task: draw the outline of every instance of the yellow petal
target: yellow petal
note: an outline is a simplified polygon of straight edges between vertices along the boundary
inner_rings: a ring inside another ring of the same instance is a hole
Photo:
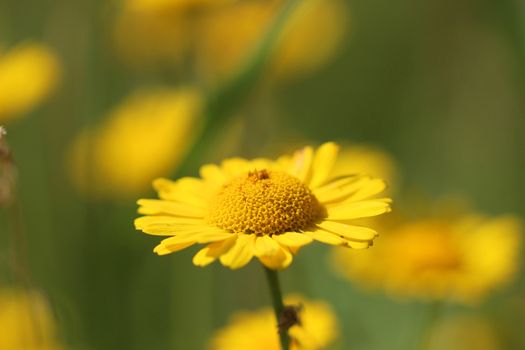
[[[163,256],[161,255],[166,255],[172,253],[170,250],[166,249],[163,245],[160,244],[156,246],[153,251],[157,254]]]
[[[202,166],[200,169],[200,174],[201,176],[205,181],[210,183],[216,186],[220,186],[229,179],[226,176],[217,165],[213,164],[209,164]]]
[[[228,173],[231,177],[235,177],[240,175],[249,171],[249,165],[248,161],[242,158],[232,158],[222,161],[221,166],[224,172]]]
[[[259,257],[264,256],[270,256],[274,255],[278,251],[280,247],[279,247],[278,243],[268,236],[266,235],[262,235],[264,236],[258,236],[255,241],[254,252],[255,256]]]
[[[187,243],[173,244],[169,246],[170,247],[163,245],[165,244],[161,243],[154,248],[154,252],[159,255],[166,255],[186,248],[191,246],[195,243],[193,242],[185,242]]]
[[[359,218],[369,217],[379,215],[383,213],[391,211],[390,206],[391,200],[387,198],[378,199],[354,202],[343,203],[336,205],[326,207],[328,215],[327,219],[335,221],[344,221]]]
[[[186,204],[178,203],[170,201],[163,200],[145,199],[141,199],[136,202],[140,206],[138,210],[139,214],[150,215],[159,215],[166,214],[183,217],[202,218],[205,216],[206,212],[203,208],[200,208]]]
[[[161,178],[154,180],[153,186],[158,193],[160,198],[166,200],[190,204],[191,205],[204,208],[207,206],[207,197],[202,194],[210,193],[208,192],[201,179],[189,178],[183,178],[175,182],[167,179]]]
[[[386,183],[380,179],[375,179],[365,176],[349,176],[351,177],[339,179],[320,188],[314,191],[315,196],[321,203],[326,204],[343,201],[355,201],[370,197],[383,191],[386,187]]]
[[[231,268],[232,269],[236,269],[240,268],[244,266],[252,259],[254,252],[254,247],[255,235],[251,234],[240,234],[237,239],[234,245],[224,254],[220,256],[220,260],[223,265]]]
[[[202,179],[191,177],[184,177],[179,179],[175,182],[176,188],[182,191],[193,194],[193,195],[198,196],[207,197],[206,189],[208,189],[208,185]]]
[[[181,232],[176,235],[180,237],[185,236],[193,238],[196,242],[202,244],[212,242],[220,241],[231,238],[234,234],[221,229],[215,227],[205,228],[201,228],[197,229],[192,232]]]
[[[315,240],[326,244],[335,245],[343,245],[345,244],[345,240],[338,236],[332,233],[320,229],[316,229],[318,230],[304,232],[304,234],[308,235],[309,236]]]
[[[207,246],[196,253],[193,258],[192,261],[195,266],[199,266],[203,267],[208,265],[215,261],[216,259],[217,258],[208,254],[209,250],[209,246]],[[216,242],[212,244],[221,243],[223,242],[221,242]]]
[[[291,173],[291,169],[293,168],[292,163],[293,165],[293,160],[292,156],[288,155],[283,155],[278,158],[275,163],[279,169],[289,173]]]
[[[356,186],[351,188],[357,190],[359,182],[365,177],[361,175],[354,174],[354,175],[341,176],[336,178],[325,184],[313,190],[314,193],[319,200],[325,196],[330,196],[334,191],[339,192],[346,189],[350,186]]]
[[[311,243],[313,239],[309,236],[302,233],[294,232],[287,232],[282,234],[274,235],[272,237],[274,240],[283,245],[290,247],[300,247],[305,245]]]
[[[190,243],[193,244],[197,242],[194,238],[187,235],[175,235],[177,236],[172,236],[163,240],[162,240],[160,244],[171,251],[173,251],[171,247],[176,247],[176,246]]]
[[[369,179],[369,181],[361,188],[353,194],[346,200],[351,201],[359,201],[373,196],[384,191],[386,189],[387,185],[385,181],[381,179]]]
[[[186,230],[205,225],[204,220],[189,218],[184,218],[169,216],[143,216],[135,219],[134,224],[136,229],[148,234],[164,236],[170,236],[174,234],[179,230]]]
[[[171,246],[181,244],[190,243],[188,242],[197,243],[206,243],[220,241],[230,238],[233,234],[225,231],[218,228],[212,227],[207,228],[205,227],[198,227],[190,230],[177,232],[177,234],[171,237],[165,239],[160,243],[166,247],[166,248],[171,250]]]
[[[308,182],[311,175],[311,167],[313,156],[313,151],[312,147],[308,146],[297,151],[294,155],[291,165],[291,169],[289,171],[290,174],[296,177],[305,183]]]
[[[338,145],[332,142],[328,142],[320,146],[315,153],[315,156],[313,160],[312,171],[312,177],[310,183],[310,188],[315,188],[321,185],[326,182],[329,177],[334,164],[336,160],[339,149]]]
[[[293,256],[287,248],[283,247],[279,247],[275,254],[271,256],[265,256],[259,257],[259,260],[267,267],[271,269],[277,270],[281,270],[287,268],[291,263],[293,259]]]
[[[199,251],[193,258],[194,265],[199,266],[206,266],[214,261],[220,256],[229,250],[234,244],[237,238],[236,233],[229,238],[223,241],[211,243],[207,246]]]
[[[349,225],[341,223],[329,221],[324,221],[316,225],[324,229],[334,233],[347,239],[351,240],[364,241],[368,241],[373,240],[377,236],[377,232],[369,228],[360,226]]]

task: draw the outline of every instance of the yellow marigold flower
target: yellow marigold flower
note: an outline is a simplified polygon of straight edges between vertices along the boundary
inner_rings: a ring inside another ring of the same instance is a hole
[[[491,218],[472,213],[460,217],[447,219],[439,218],[429,218],[397,223],[382,235],[380,243],[372,250],[360,253],[348,254],[343,251],[335,251],[335,263],[338,269],[350,279],[368,286],[384,288],[387,292],[396,295],[438,300],[449,298],[464,303],[477,303],[490,292],[511,280],[515,274],[518,264],[517,260],[521,243],[521,223],[517,218],[510,216]]]
[[[241,312],[234,315],[229,325],[217,331],[209,346],[209,350],[279,350],[280,346],[274,313],[269,307],[253,312]],[[297,296],[291,296],[286,299],[286,304],[298,305],[300,325],[295,325],[290,328],[289,332],[291,339],[291,350],[319,350],[324,349],[334,341],[338,334],[336,317],[328,304],[320,301],[309,301]]]
[[[348,12],[345,2],[340,0],[309,0],[301,4],[293,14],[286,26],[270,60],[270,73],[273,77],[284,78],[309,72],[314,70],[326,63],[335,54],[343,39],[348,19]],[[271,23],[283,3],[283,0],[273,0],[269,1],[241,1],[232,6],[225,7],[202,20],[200,39],[197,43],[197,58],[201,72],[216,79],[221,79],[229,75],[241,66],[245,59],[253,50]]]
[[[126,197],[138,195],[148,189],[152,180],[173,170],[183,158],[188,148],[192,144],[195,133],[199,127],[202,99],[197,91],[188,89],[140,90],[124,100],[122,104],[111,111],[102,125],[95,129],[82,132],[73,143],[70,159],[73,181],[82,191],[101,196],[119,196]]]
[[[57,340],[55,326],[51,311],[45,299],[39,294],[35,292],[30,292],[8,288],[2,288],[0,291],[0,327],[1,331],[0,340],[0,349],[11,350],[23,349],[32,350],[55,350],[62,349]]]
[[[352,144],[350,145],[345,145],[342,150],[334,167],[333,171],[336,176],[348,174],[365,174],[385,179],[391,188],[397,183],[398,175],[396,163],[390,154],[379,148],[374,146],[359,144]]]
[[[55,55],[48,47],[41,44],[28,42],[19,45],[4,53],[0,52],[0,121],[5,122],[17,117],[29,111],[44,100],[55,87],[60,75],[60,68],[58,59]]]
[[[236,269],[245,265],[255,256],[267,267],[273,269],[285,269],[292,261],[292,256],[303,246],[315,240],[332,245],[359,249],[369,247],[377,235],[376,231],[366,227],[351,225],[354,219],[378,215],[390,211],[390,198],[370,199],[375,195],[383,191],[385,187],[384,181],[364,176],[344,176],[335,178],[331,176],[331,169],[337,157],[338,147],[333,143],[326,143],[315,151],[309,146],[296,152],[292,157],[284,156],[275,161],[264,159],[247,160],[239,158],[226,159],[220,165],[208,164],[200,168],[201,178],[186,177],[174,182],[166,179],[157,179],[153,184],[161,199],[142,199],[138,201],[140,213],[146,215],[135,220],[135,227],[150,235],[171,236],[163,240],[153,251],[160,255],[169,254],[198,243],[207,245],[194,256],[193,263],[198,266],[205,266],[218,259],[225,266]]]

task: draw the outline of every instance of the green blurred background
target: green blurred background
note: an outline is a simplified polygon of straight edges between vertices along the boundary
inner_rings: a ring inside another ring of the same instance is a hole
[[[314,73],[271,88],[271,97],[250,97],[236,110],[245,120],[242,136],[225,151],[208,151],[226,141],[215,140],[204,156],[185,175],[197,175],[196,165],[234,155],[250,157],[276,155],[276,148],[291,139],[314,141],[335,140],[378,145],[394,156],[400,167],[403,189],[436,198],[450,193],[467,195],[479,210],[492,214],[513,213],[525,216],[525,156],[525,2],[518,0],[396,0],[350,1],[350,30],[339,53],[331,62]],[[203,349],[211,334],[236,310],[253,309],[270,303],[261,266],[254,262],[239,271],[229,271],[218,264],[202,269],[191,265],[192,250],[157,258],[151,251],[158,240],[135,231],[132,223],[137,214],[134,200],[108,200],[86,199],[75,191],[68,176],[65,160],[72,139],[81,128],[95,123],[134,88],[160,83],[177,85],[183,78],[177,74],[134,72],[114,58],[108,34],[115,4],[96,0],[0,0],[0,41],[4,47],[28,39],[45,42],[55,49],[63,64],[63,79],[58,89],[47,102],[28,115],[7,125],[9,144],[15,156],[19,173],[19,190],[32,284],[45,292],[51,301],[64,341],[70,349]],[[329,266],[327,246],[313,245],[304,249],[290,269],[281,274],[284,292],[299,292],[313,299],[325,299],[332,304],[339,318],[342,336],[333,349],[415,349],[429,308],[425,303],[391,300],[379,292],[367,293],[333,274]],[[509,289],[492,296],[478,309],[448,305],[446,313],[482,314],[493,321],[504,349],[525,349],[522,325],[525,320],[524,274]],[[11,245],[4,212],[1,224],[1,282],[16,282],[9,259]],[[143,196],[155,197],[153,190]]]

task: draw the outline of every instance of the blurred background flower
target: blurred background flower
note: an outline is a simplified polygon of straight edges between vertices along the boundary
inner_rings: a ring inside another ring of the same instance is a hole
[[[0,349],[55,350],[63,349],[58,340],[54,316],[50,307],[45,298],[41,294],[36,291],[27,291],[22,289],[4,287],[0,288],[0,327],[2,331],[0,338]]]
[[[0,122],[4,123],[21,116],[35,108],[40,103],[54,90],[60,77],[60,65],[59,60],[54,52],[46,45],[28,41],[10,48],[8,51],[0,50]]]
[[[182,89],[166,89],[140,90],[130,95],[117,107],[110,112],[104,123],[93,130],[89,129],[81,131],[72,144],[70,158],[72,178],[76,186],[85,193],[105,197],[118,197],[131,198],[147,191],[151,186],[153,180],[173,171],[185,155],[191,145],[201,126],[202,98],[198,91],[190,88]]]
[[[285,1],[280,0],[222,1],[158,1],[150,2],[129,0],[124,2],[115,22],[114,35],[117,51],[124,61],[132,63],[136,67],[161,65],[184,76],[189,76],[187,70],[193,71],[194,76],[214,85],[236,74],[256,47],[263,35],[271,25],[276,14]],[[348,8],[343,0],[312,0],[300,5],[286,26],[268,64],[269,68],[268,76],[279,79],[303,75],[329,62],[341,45],[348,23]]]
[[[279,341],[275,323],[274,311],[270,308],[266,308],[250,312],[246,311],[238,312],[233,315],[228,325],[216,331],[210,343],[209,350],[239,350],[244,349],[263,350],[276,350],[280,349]],[[286,305],[294,305],[298,311],[299,324],[290,327],[291,349],[296,350],[316,350],[325,349],[335,341],[338,335],[338,329],[337,320],[331,307],[326,302],[309,300],[297,295],[290,295],[285,300]]]
[[[488,294],[510,282],[517,272],[521,243],[521,221],[514,217],[506,216],[492,218],[484,217],[476,213],[467,213],[457,217],[440,218],[402,219],[395,223],[383,225],[381,238],[373,249],[353,254],[339,250],[334,252],[335,266],[352,281],[371,287],[378,287],[394,295],[409,297],[418,297],[430,300],[446,300],[451,299],[466,303],[475,303]]]
[[[281,79],[299,76],[314,70],[327,63],[333,57],[340,45],[344,36],[347,24],[348,14],[347,6],[344,1],[336,0],[312,0],[299,5],[297,10],[290,19],[282,33],[278,43],[273,50],[273,55],[268,65],[268,75],[275,79]],[[204,75],[207,79],[224,80],[241,67],[248,54],[252,52],[265,31],[270,26],[278,8],[283,5],[283,0],[273,0],[269,1],[239,1],[234,5],[221,8],[205,18],[199,28],[199,36],[196,42],[196,61],[199,68],[199,73]]]

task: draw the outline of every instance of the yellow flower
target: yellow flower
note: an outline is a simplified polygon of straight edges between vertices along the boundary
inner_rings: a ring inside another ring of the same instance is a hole
[[[351,174],[364,174],[385,179],[391,189],[397,182],[398,175],[397,172],[397,166],[393,158],[385,151],[377,147],[368,145],[356,144],[353,144],[344,146],[333,169],[335,176]]]
[[[417,297],[434,300],[451,299],[465,303],[476,303],[488,293],[510,281],[516,272],[518,255],[521,242],[521,224],[519,220],[510,216],[491,218],[472,213],[455,218],[426,218],[413,221],[401,221],[389,229],[385,228],[380,243],[373,250],[351,254],[341,251],[335,251],[335,264],[342,273],[351,279],[369,286],[382,288],[394,295]]]
[[[104,123],[94,130],[86,130],[78,135],[73,144],[70,156],[71,169],[74,182],[82,191],[105,197],[118,196],[126,197],[138,195],[148,189],[152,180],[173,170],[183,158],[195,135],[199,128],[202,99],[197,91],[188,89],[140,90],[124,100],[122,104],[110,112]]]
[[[193,44],[198,40],[195,36],[195,30],[198,20],[208,12],[214,9],[234,1],[235,0],[125,0],[115,20],[113,31],[113,39],[119,56],[126,62],[136,67],[171,67],[187,69],[185,64]]]
[[[335,54],[343,39],[348,19],[348,12],[345,2],[340,0],[310,0],[302,3],[293,14],[283,31],[269,64],[269,73],[272,77],[281,79],[291,77],[312,71],[323,65]],[[242,1],[213,13],[203,20],[201,28],[201,36],[197,43],[197,50],[196,55],[201,72],[206,76],[221,80],[239,68],[261,39],[283,4],[282,0],[270,1]]]
[[[283,4],[284,0],[251,1],[215,0],[127,0],[116,19],[113,33],[117,50],[124,60],[136,66],[164,66],[187,69],[189,59],[198,77],[213,82],[227,78],[240,68],[266,32]],[[280,79],[298,75],[314,70],[326,63],[333,57],[343,40],[348,20],[348,11],[344,0],[310,0],[303,3],[298,7],[286,26],[270,60],[270,76]]]
[[[227,3],[231,3],[236,0],[126,0],[124,3],[124,7],[126,11],[132,11],[148,13],[157,12],[157,13],[169,11],[183,12],[195,10],[199,10],[213,8]]]
[[[279,350],[280,348],[275,317],[273,310],[266,308],[253,312],[241,312],[234,315],[229,325],[217,331],[210,344],[209,350]],[[328,304],[320,301],[309,301],[297,296],[286,297],[286,304],[298,306],[300,325],[295,325],[290,328],[291,350],[317,350],[324,349],[335,340],[338,334],[336,317]]]
[[[198,266],[208,265],[218,258],[223,265],[235,269],[245,266],[255,255],[266,267],[273,269],[284,269],[291,263],[293,255],[303,246],[315,240],[332,245],[359,249],[369,247],[377,235],[376,231],[366,227],[351,225],[354,219],[378,215],[390,211],[390,198],[370,199],[385,189],[385,183],[381,180],[363,176],[348,176],[333,178],[330,171],[337,157],[338,147],[333,143],[325,143],[316,152],[310,147],[303,148],[292,157],[284,156],[275,161],[264,159],[247,160],[239,158],[226,159],[220,165],[208,164],[200,168],[201,179],[186,177],[174,182],[166,179],[159,179],[153,182],[160,199],[142,199],[138,201],[140,213],[146,215],[135,220],[135,227],[151,235],[168,236],[153,250],[161,256],[198,244],[208,244],[194,256],[193,263]]]
[[[26,350],[57,350],[62,348],[57,341],[54,320],[49,306],[41,295],[35,292],[30,292],[8,288],[2,288],[0,291],[0,327],[1,331],[0,340],[0,349],[11,350],[23,349]]]
[[[29,42],[19,45],[5,53],[0,52],[0,121],[4,122],[9,121],[28,112],[38,104],[42,102],[56,86],[60,73],[60,68],[58,60],[54,53],[46,46],[39,44]]]

